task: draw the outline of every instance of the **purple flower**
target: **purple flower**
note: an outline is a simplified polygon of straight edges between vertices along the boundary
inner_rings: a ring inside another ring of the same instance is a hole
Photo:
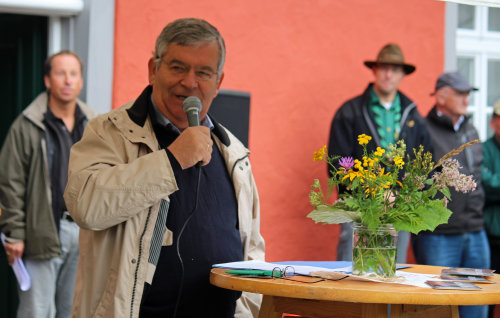
[[[339,159],[339,165],[343,167],[345,169],[344,172],[345,173],[352,167],[354,166],[354,161],[352,157],[343,157]]]

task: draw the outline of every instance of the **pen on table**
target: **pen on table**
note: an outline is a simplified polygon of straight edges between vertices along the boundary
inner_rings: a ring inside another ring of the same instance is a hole
[[[252,276],[266,276],[277,277],[281,277],[281,272],[279,271],[265,270],[227,270],[226,273],[245,276],[247,275]]]

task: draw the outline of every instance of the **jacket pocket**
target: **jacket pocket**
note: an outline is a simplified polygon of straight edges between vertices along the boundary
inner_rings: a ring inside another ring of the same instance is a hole
[[[101,297],[96,308],[95,313],[95,317],[116,317],[118,313],[114,312],[113,309],[117,285],[117,270],[111,269],[109,274]]]

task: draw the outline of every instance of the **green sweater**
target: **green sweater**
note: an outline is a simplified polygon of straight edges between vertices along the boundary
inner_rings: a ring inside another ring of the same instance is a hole
[[[496,244],[500,244],[500,141],[492,137],[483,144],[482,184],[484,188],[486,197],[485,199],[484,214],[485,226],[491,243]]]

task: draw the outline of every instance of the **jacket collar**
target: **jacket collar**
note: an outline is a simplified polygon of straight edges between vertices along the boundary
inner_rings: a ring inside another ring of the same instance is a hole
[[[416,104],[404,94],[400,91],[398,89],[397,94],[398,94],[400,98],[401,106],[402,111],[403,111],[408,107],[416,107]],[[373,81],[372,83],[369,83],[363,94],[363,106],[364,106],[368,107],[370,99],[370,94],[371,90],[374,85]]]
[[[143,91],[130,108],[127,109],[127,112],[131,120],[139,126],[143,127],[148,117],[148,107],[150,107],[150,97],[152,93],[152,86],[148,85]],[[227,148],[231,144],[230,139],[226,132],[214,117],[211,114],[210,117],[214,125],[214,129],[212,131],[221,141]]]
[[[26,108],[22,113],[28,119],[34,124],[45,131],[45,125],[43,122],[45,114],[48,108],[48,93],[45,91],[38,95]],[[90,119],[96,116],[98,114],[86,104],[79,99],[77,99],[77,108],[80,108],[81,111],[86,118],[86,119]]]
[[[361,96],[361,110],[366,123],[368,126],[371,135],[374,139],[376,145],[380,146],[381,144],[379,136],[376,127],[374,123],[374,114],[369,106],[371,97],[371,91],[374,83],[369,83],[367,87]],[[400,97],[401,113],[402,114],[400,123],[402,124],[400,128],[402,131],[404,124],[410,113],[416,108],[416,104],[413,102],[405,95],[398,90],[397,93]]]
[[[437,124],[447,128],[448,129],[455,131],[453,122],[448,116],[444,115],[438,115],[437,106],[435,105],[429,112],[427,116],[429,120],[433,121]],[[469,119],[467,116],[465,116],[463,122],[462,122],[458,131],[462,130],[465,126]]]

